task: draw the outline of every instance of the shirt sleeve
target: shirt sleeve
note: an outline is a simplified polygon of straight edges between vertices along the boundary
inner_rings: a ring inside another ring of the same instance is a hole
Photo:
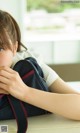
[[[40,65],[44,74],[44,77],[47,84],[49,86],[59,77],[57,73],[47,65],[44,63],[43,63]]]

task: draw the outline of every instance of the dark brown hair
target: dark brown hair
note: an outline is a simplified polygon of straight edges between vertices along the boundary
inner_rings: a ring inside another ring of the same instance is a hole
[[[21,46],[25,47],[21,42],[21,34],[20,29],[17,23],[13,17],[7,12],[0,10],[0,46],[4,48],[5,49],[12,49],[12,47],[11,46],[16,44],[17,41],[18,43],[18,47],[17,51],[20,51],[21,50]]]

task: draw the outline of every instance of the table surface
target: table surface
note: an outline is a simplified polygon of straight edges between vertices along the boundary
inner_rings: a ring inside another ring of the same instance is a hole
[[[80,121],[76,121],[67,119],[61,116],[54,114],[46,114],[48,115],[43,115],[39,116],[31,117],[28,118],[28,128],[27,133],[80,133]],[[8,126],[8,133],[16,133],[17,128],[16,121],[14,120],[6,120],[4,121],[0,121],[0,126],[4,126],[2,125]],[[76,87],[78,89],[79,89],[80,83],[80,82],[77,82],[73,84],[71,82],[70,85],[75,87],[74,88]],[[7,132],[3,132],[1,133],[5,133]]]
[[[28,118],[28,128],[27,133],[80,133],[80,121],[76,121],[70,120],[58,115],[52,114],[47,114],[49,115],[44,115],[32,117]],[[16,121],[14,120],[7,120],[5,121],[0,121],[0,124],[1,126],[6,125],[4,126],[8,125],[8,133],[16,133],[17,126],[16,125]]]

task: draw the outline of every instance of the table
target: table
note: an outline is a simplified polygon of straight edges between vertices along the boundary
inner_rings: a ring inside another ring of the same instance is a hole
[[[33,117],[28,118],[28,128],[27,133],[80,133],[80,121],[76,121],[70,120],[58,115],[52,114],[47,114],[49,115],[44,115]],[[0,121],[0,125],[8,125],[8,133],[16,133],[16,130],[17,128],[15,120],[7,120],[5,121]]]

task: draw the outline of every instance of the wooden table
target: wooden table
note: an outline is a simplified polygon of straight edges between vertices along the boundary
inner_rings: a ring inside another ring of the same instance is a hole
[[[27,133],[80,133],[80,121],[75,121],[67,119],[58,115],[52,114],[47,114],[49,115],[45,115],[33,117],[28,118],[28,128]],[[8,120],[6,121],[0,121],[0,125],[8,125],[8,133],[16,133],[16,130],[17,128],[15,120]],[[5,131],[4,133],[6,133]]]

